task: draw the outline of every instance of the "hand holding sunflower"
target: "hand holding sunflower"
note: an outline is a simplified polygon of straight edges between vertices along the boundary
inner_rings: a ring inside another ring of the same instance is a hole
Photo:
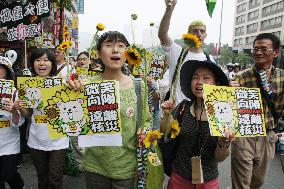
[[[190,47],[191,48],[201,48],[201,42],[200,40],[196,35],[188,33],[186,33],[182,35],[182,37],[184,41],[184,43]]]

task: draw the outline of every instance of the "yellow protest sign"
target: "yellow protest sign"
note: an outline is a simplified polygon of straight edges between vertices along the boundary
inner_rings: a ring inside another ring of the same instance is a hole
[[[46,118],[48,124],[49,134],[52,139],[69,136],[77,136],[84,132],[86,135],[88,131],[88,125],[89,119],[87,115],[88,112],[86,106],[86,99],[82,91],[74,91],[74,90],[64,86],[57,86],[52,88],[52,90],[44,89],[42,91],[42,96]]]
[[[78,78],[83,79],[87,78],[89,76],[94,76],[98,74],[98,72],[96,71],[90,70],[87,68],[76,67],[76,76],[77,74]]]
[[[203,84],[203,93],[205,106],[210,127],[210,131],[212,136],[224,136],[224,131],[229,130],[234,133],[235,133],[236,137],[245,137],[262,136],[266,136],[266,131],[262,104],[260,92],[258,88],[231,87],[217,86]]]
[[[78,91],[62,86],[53,87],[52,90],[42,89],[42,99],[50,136],[52,139],[69,136],[78,136],[78,142],[80,147],[101,146],[121,146],[122,144],[121,128],[119,94],[118,81],[92,81],[84,85],[84,89]]]
[[[19,99],[24,100],[26,101],[26,105],[25,108],[36,108],[41,109],[43,106],[43,102],[41,97],[41,93],[42,95],[41,89],[46,88],[50,88],[54,86],[61,86],[63,85],[62,78],[51,78],[33,77],[18,77],[17,79],[17,83],[18,93]]]

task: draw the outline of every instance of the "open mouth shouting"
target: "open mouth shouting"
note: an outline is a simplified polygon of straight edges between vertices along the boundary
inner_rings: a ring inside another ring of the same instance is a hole
[[[111,60],[116,61],[120,61],[121,59],[121,58],[117,56],[113,56],[112,58],[111,56]]]

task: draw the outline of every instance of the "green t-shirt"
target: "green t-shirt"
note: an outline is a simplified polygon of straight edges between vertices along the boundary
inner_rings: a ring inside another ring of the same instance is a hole
[[[133,87],[126,89],[120,90],[120,114],[122,129],[122,146],[118,147],[93,147],[87,148],[83,158],[83,165],[86,171],[93,172],[110,178],[117,179],[127,179],[135,176],[137,164],[136,152],[137,140],[137,129],[136,125],[137,107],[137,99],[135,91],[134,82],[133,80]],[[151,115],[149,112],[148,103],[145,108],[139,107],[145,115],[145,127],[151,127],[152,121]],[[131,118],[126,115],[127,109],[132,107],[134,110],[134,114]],[[95,76],[93,80],[101,80],[100,76]],[[142,82],[142,98],[144,94],[144,85]]]

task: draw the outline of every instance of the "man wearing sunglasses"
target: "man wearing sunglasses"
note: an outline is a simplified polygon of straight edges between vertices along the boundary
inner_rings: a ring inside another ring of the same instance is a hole
[[[158,34],[161,44],[168,55],[169,59],[170,84],[172,84],[173,76],[174,78],[174,73],[180,59],[182,64],[188,60],[197,60],[201,61],[209,59],[214,61],[212,57],[210,57],[203,52],[201,48],[188,48],[188,51],[183,51],[182,47],[172,41],[172,39],[168,36],[168,32],[170,24],[171,17],[175,6],[178,0],[165,0],[166,8],[164,15],[161,21]],[[201,21],[192,21],[188,28],[188,33],[196,35],[199,39],[202,45],[207,35],[206,28],[205,24]],[[180,88],[179,73],[180,70],[177,70],[176,79],[174,80],[177,84],[176,91],[176,104],[180,103],[184,99],[186,99]],[[180,68],[183,65],[179,65]]]
[[[284,98],[284,71],[273,66],[274,59],[278,57],[280,48],[280,41],[278,37],[270,33],[264,33],[257,35],[253,43],[252,55],[254,64],[252,68],[247,69],[238,76],[239,81],[231,81],[231,86],[239,87],[237,86],[252,88],[260,88],[262,98],[263,110],[267,136],[251,137],[245,137],[237,138],[232,144],[231,165],[232,189],[258,189],[263,185],[268,170],[275,153],[275,143],[278,139],[277,132],[277,126],[280,123],[279,118],[283,118]],[[252,124],[247,126],[249,126],[253,132],[254,126]]]

